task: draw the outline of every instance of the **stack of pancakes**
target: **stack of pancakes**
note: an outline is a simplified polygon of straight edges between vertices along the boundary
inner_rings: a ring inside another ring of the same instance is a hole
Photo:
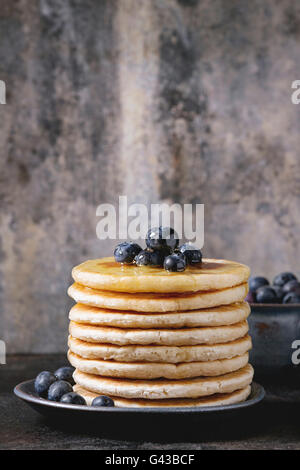
[[[85,398],[89,405],[95,396],[106,395],[112,397],[117,407],[200,406],[231,404],[243,401],[248,397],[253,376],[252,366],[248,362],[248,352],[251,348],[247,319],[250,312],[249,306],[244,300],[248,290],[249,267],[232,261],[204,259],[200,265],[190,266],[182,273],[169,273],[163,269],[146,266],[124,265],[115,262],[113,258],[103,258],[84,262],[71,271],[75,282],[67,292],[77,303],[70,311],[69,361],[76,369],[74,374],[75,390]]]

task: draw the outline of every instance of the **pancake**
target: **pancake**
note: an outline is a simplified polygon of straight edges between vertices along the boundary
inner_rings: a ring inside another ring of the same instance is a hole
[[[143,328],[143,329],[160,327],[165,328],[200,327],[201,326],[221,326],[233,324],[247,319],[250,312],[250,305],[246,302],[239,302],[234,304],[206,309],[172,313],[173,312],[161,313],[140,313],[124,311],[114,311],[81,304],[77,304],[69,311],[69,319],[79,323],[103,326],[110,326],[124,328]]]
[[[155,292],[168,293],[191,292],[221,289],[231,287],[246,282],[250,274],[250,270],[246,265],[227,260],[203,259],[203,262],[195,266],[188,266],[184,272],[180,273],[171,273],[161,268],[121,264],[116,262],[113,257],[108,257],[99,259],[89,260],[73,268],[72,273],[73,279],[78,283],[88,287],[96,289],[130,293],[139,292]]]
[[[159,378],[174,379],[181,379],[204,376],[217,376],[226,374],[242,368],[248,363],[249,357],[248,353],[233,358],[214,361],[202,362],[195,362],[174,364],[168,363],[148,363],[136,362],[126,363],[111,361],[107,361],[91,359],[85,359],[69,351],[68,354],[69,363],[81,372],[103,376],[137,379],[155,379]]]
[[[114,401],[116,407],[136,407],[140,408],[149,407],[189,407],[212,406],[228,405],[238,403],[246,400],[251,392],[251,388],[250,385],[234,392],[225,394],[215,394],[208,397],[189,399],[166,399],[158,400],[136,399],[128,399],[117,397],[111,397]],[[92,400],[98,396],[98,394],[87,390],[78,385],[75,385],[73,390],[85,398],[87,405],[91,406]]]
[[[73,375],[75,382],[82,387],[95,393],[126,398],[158,399],[175,398],[195,398],[212,395],[216,393],[230,393],[240,389],[244,388],[251,383],[253,376],[253,367],[249,364],[237,371],[215,377],[195,378],[176,380],[161,379],[149,380],[140,380],[102,377],[97,375],[87,374],[76,369]]]
[[[251,349],[252,345],[250,336],[246,335],[247,336],[231,342],[213,345],[181,346],[156,346],[152,345],[148,346],[139,345],[119,346],[108,344],[100,344],[87,342],[74,338],[71,335],[68,340],[68,346],[73,353],[88,359],[98,359],[121,362],[160,362],[173,363],[207,361],[212,361],[230,358],[244,354]]]
[[[175,294],[170,295],[166,294],[140,293],[139,294],[120,292],[114,292],[92,289],[75,283],[68,288],[68,294],[77,302],[83,304],[107,309],[132,311],[153,312],[164,312],[192,310],[208,308],[235,303],[244,300],[248,292],[248,284],[246,283],[225,289],[213,291],[200,291],[195,293]]]
[[[181,329],[123,329],[119,328],[94,326],[76,323],[71,320],[69,328],[69,332],[73,337],[89,342],[115,344],[120,346],[129,344],[140,345],[163,345],[188,346],[200,344],[210,344],[225,343],[245,336],[249,329],[247,321],[241,322],[233,325],[213,327],[187,328]]]

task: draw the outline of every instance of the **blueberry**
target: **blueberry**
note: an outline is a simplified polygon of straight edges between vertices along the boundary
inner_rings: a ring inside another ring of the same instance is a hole
[[[300,282],[296,280],[292,280],[288,282],[282,287],[282,290],[284,294],[295,291],[296,290],[300,288]]]
[[[255,292],[253,292],[249,291],[245,299],[245,301],[251,303],[255,303],[256,299]]]
[[[288,282],[292,280],[297,280],[296,276],[293,273],[289,272],[285,272],[281,273],[274,277],[273,284],[277,286],[282,287]]]
[[[275,292],[276,292],[277,298],[279,303],[281,303],[284,295],[283,289],[281,287],[277,286],[275,286],[273,285],[272,287]]]
[[[48,391],[48,400],[55,401],[60,401],[61,397],[66,394],[73,391],[73,389],[70,383],[62,380],[61,380],[54,382],[50,387]]]
[[[143,250],[135,257],[135,261],[138,266],[142,266],[146,265],[153,266],[163,266],[164,258],[164,253],[160,251],[144,250]]]
[[[66,366],[58,369],[54,372],[54,374],[58,380],[63,380],[68,382],[72,385],[76,384],[75,383],[73,377],[73,375],[75,368],[70,366]]]
[[[298,292],[293,291],[286,294],[283,299],[283,304],[289,304],[300,303],[300,291]]]
[[[199,263],[203,262],[202,261],[202,254],[200,250],[194,246],[188,243],[181,245],[178,250],[181,253],[185,256],[186,262],[186,263],[191,265]]]
[[[69,404],[86,405],[86,402],[84,398],[80,395],[74,392],[70,392],[65,394],[60,398],[60,402],[63,403]]]
[[[146,243],[147,247],[151,249],[156,250],[168,251],[169,253],[177,247],[179,243],[179,239],[176,233],[173,228],[165,227],[158,227],[152,228],[148,231],[146,238]]]
[[[277,295],[275,291],[272,287],[268,286],[261,286],[263,287],[258,288],[256,292],[256,302],[259,303],[278,303],[278,299]]]
[[[162,267],[163,266],[165,257],[168,256],[169,252],[165,252],[164,250],[156,250],[151,252],[151,264],[154,266]]]
[[[47,393],[49,388],[57,379],[54,374],[48,371],[41,371],[43,372],[39,373],[35,380],[34,386],[35,390],[40,396],[45,397],[47,396]]]
[[[128,263],[126,264],[132,263],[134,259],[142,249],[138,244],[131,242],[122,242],[115,247],[114,254],[115,260],[120,263]]]
[[[164,261],[164,267],[167,271],[176,272],[180,272],[185,270],[186,266],[186,262],[184,256],[181,256],[176,254],[172,254],[172,255],[167,256]]]
[[[252,292],[254,292],[259,288],[266,285],[269,285],[269,281],[265,278],[260,276],[255,276],[257,277],[250,277],[249,282],[249,290]]]
[[[114,407],[114,401],[109,397],[102,395],[103,396],[99,396],[93,399],[91,406],[100,407]]]
[[[151,265],[151,252],[148,250],[142,250],[135,258],[135,263],[139,266],[147,265]]]

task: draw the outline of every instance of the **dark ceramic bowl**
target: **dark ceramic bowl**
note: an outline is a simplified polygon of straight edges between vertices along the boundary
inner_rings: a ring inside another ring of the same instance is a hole
[[[292,356],[295,351],[292,346],[293,342],[300,339],[300,304],[251,304],[251,314],[249,318],[250,333],[253,341],[253,348],[250,354],[250,361],[259,375],[266,375],[279,378],[289,374],[291,377],[300,376],[300,365],[297,367],[292,361]]]

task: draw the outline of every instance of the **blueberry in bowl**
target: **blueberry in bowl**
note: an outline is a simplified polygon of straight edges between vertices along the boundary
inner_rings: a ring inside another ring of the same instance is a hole
[[[300,290],[299,288],[298,292],[294,291],[288,292],[283,298],[283,304],[294,304],[299,303],[300,305]]]
[[[255,293],[257,303],[278,303],[278,297],[276,291],[270,286],[262,286],[257,289]]]
[[[299,291],[300,289],[300,283],[298,280],[294,279],[289,281],[285,284],[283,285],[282,290],[284,294],[286,294],[290,292]]]
[[[275,277],[273,280],[273,284],[276,286],[282,287],[288,282],[292,280],[297,280],[296,276],[293,273],[289,272],[283,272],[279,274],[275,276]]]
[[[251,314],[248,319],[250,331],[254,346],[250,353],[250,361],[253,365],[256,371],[257,375],[265,379],[266,377],[275,382],[277,377],[287,381],[291,380],[294,381],[296,368],[292,364],[292,345],[294,341],[300,338],[300,287],[296,275],[290,272],[282,272],[275,277],[271,286],[267,278],[259,276],[250,279],[249,286],[249,293],[246,299],[251,305]]]
[[[269,285],[269,281],[264,277],[260,276],[255,276],[257,277],[250,277],[249,280],[249,289],[251,292],[255,292],[258,288],[268,285]]]
[[[278,286],[272,285],[272,289],[276,292],[278,303],[282,303],[283,297],[284,297],[284,293],[283,288],[282,288]]]
[[[276,304],[299,303],[300,287],[300,283],[295,275],[290,272],[282,272],[274,277],[272,286],[268,280],[268,279],[262,276],[258,276],[250,277],[249,282],[249,292],[245,300],[252,304]],[[287,297],[288,293],[293,293],[294,295]]]

